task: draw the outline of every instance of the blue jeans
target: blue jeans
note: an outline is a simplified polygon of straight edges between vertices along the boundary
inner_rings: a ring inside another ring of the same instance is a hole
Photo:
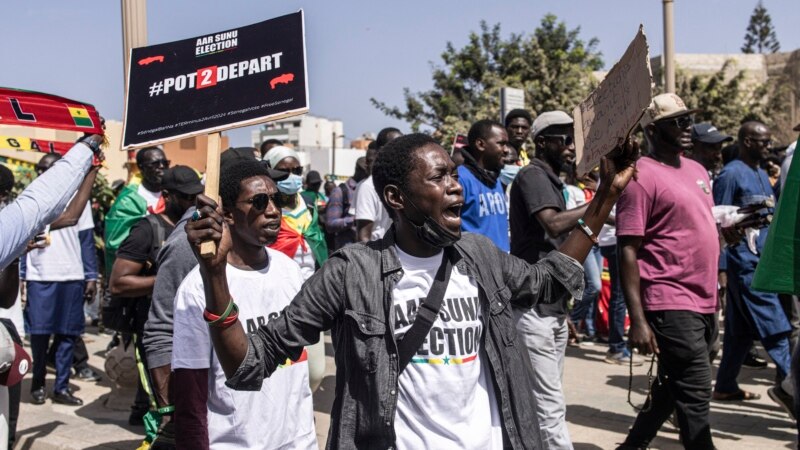
[[[591,336],[595,336],[594,317],[596,308],[596,304],[602,287],[601,281],[602,271],[602,256],[600,252],[600,247],[594,246],[590,251],[583,265],[584,269],[584,282],[585,286],[583,295],[581,301],[576,304],[570,315],[571,321],[578,327],[581,320],[585,320],[586,333]]]
[[[609,333],[609,353],[618,353],[624,351],[626,346],[624,339],[624,330],[626,313],[627,311],[619,273],[619,263],[617,245],[600,247],[601,254],[608,260],[608,265],[611,284],[611,292],[608,309]]]

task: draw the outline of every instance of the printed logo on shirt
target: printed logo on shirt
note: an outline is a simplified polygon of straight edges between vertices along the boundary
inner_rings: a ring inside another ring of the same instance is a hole
[[[254,318],[250,318],[246,320],[246,329],[247,334],[252,334],[256,332],[258,328],[264,325],[269,321],[276,318],[281,314],[274,312],[266,316],[258,316]],[[293,361],[291,359],[287,358],[283,364],[279,364],[277,368],[283,368],[307,361],[307,350],[304,348],[299,358]]]
[[[698,179],[696,182],[699,187],[703,190],[705,194],[710,195],[711,193],[710,189],[702,179]]]
[[[435,322],[428,335],[410,362],[416,364],[453,365],[465,364],[475,361],[477,357],[482,333],[482,324],[478,317],[480,305],[478,296],[467,298],[449,298],[444,300],[439,315],[439,319]],[[414,322],[419,305],[425,299],[414,299],[403,302],[399,302],[394,305],[395,330],[409,327]],[[398,339],[403,337],[398,334]]]
[[[497,192],[485,192],[480,194],[479,195],[479,202],[480,206],[479,211],[479,217],[485,217],[491,215],[506,214],[506,206],[504,194]]]

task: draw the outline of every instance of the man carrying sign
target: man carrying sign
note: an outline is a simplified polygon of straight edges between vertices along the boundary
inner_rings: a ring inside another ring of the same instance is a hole
[[[717,299],[717,267],[720,249],[716,224],[712,214],[713,201],[708,174],[703,166],[681,155],[692,147],[691,134],[694,110],[689,110],[676,94],[662,94],[654,98],[640,122],[651,152],[638,163],[639,175],[621,196],[616,211],[617,236],[620,250],[621,278],[631,322],[628,341],[643,354],[657,353],[658,359],[658,377],[651,387],[651,394],[620,449],[645,449],[666,419],[676,411],[682,444],[689,449],[713,449],[709,421],[709,402],[711,398],[711,370],[709,351],[715,340]]]
[[[279,376],[278,364],[300,357],[304,346],[317,342],[321,331],[333,329],[337,373],[335,398],[328,448],[541,448],[533,394],[530,387],[531,370],[513,328],[512,304],[529,308],[538,303],[565,303],[570,296],[580,296],[583,275],[582,262],[592,245],[591,235],[599,232],[619,194],[636,171],[632,166],[635,145],[624,150],[617,161],[604,160],[600,191],[583,216],[586,229],[574,231],[559,249],[533,265],[500,250],[483,236],[461,232],[460,209],[464,201],[455,166],[445,150],[426,134],[410,134],[392,141],[379,152],[372,172],[381,200],[395,221],[382,240],[348,246],[335,253],[304,285],[281,314],[249,335],[231,312],[235,300],[228,289],[227,254],[232,244],[231,232],[210,198],[199,196],[201,219],[187,223],[187,234],[200,261],[199,274],[205,287],[205,314],[213,347],[227,378],[227,385],[239,390],[259,390],[267,377]],[[217,255],[207,260],[199,256],[199,242],[208,239],[218,243]]]

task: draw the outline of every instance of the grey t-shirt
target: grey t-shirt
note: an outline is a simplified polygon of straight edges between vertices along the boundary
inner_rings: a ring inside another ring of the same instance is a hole
[[[187,238],[184,227],[194,212],[196,208],[190,207],[175,226],[174,231],[170,234],[158,255],[158,270],[152,296],[152,300],[147,321],[144,328],[143,343],[149,368],[156,368],[171,364],[173,332],[173,312],[174,298],[179,286],[188,273],[198,264]]]

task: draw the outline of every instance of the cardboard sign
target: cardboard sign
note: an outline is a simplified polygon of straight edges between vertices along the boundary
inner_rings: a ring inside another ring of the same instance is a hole
[[[128,149],[163,143],[167,141],[256,124],[304,113],[309,111],[303,14],[302,10],[295,13],[251,25],[174,42],[132,49],[129,66],[123,138],[123,148]]]
[[[636,125],[651,101],[652,75],[649,60],[648,45],[641,24],[638,32],[622,57],[614,66],[597,88],[573,110],[576,156],[579,174],[586,173],[599,164],[601,158],[613,150],[620,142],[624,141]]]

